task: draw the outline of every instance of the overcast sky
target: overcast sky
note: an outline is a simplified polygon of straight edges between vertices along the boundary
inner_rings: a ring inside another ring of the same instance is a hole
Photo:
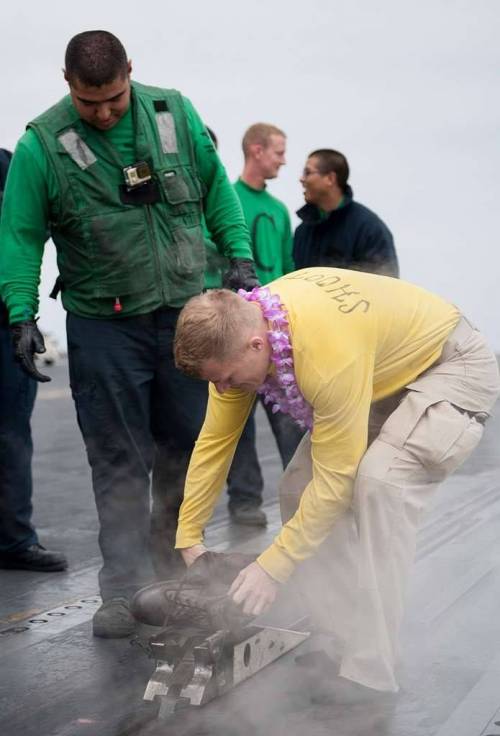
[[[394,234],[403,277],[437,292],[454,302],[486,332],[496,350],[500,351],[500,279],[499,258],[500,4],[499,0],[421,0],[417,3],[404,0],[234,0],[145,2],[89,0],[77,5],[55,0],[45,3],[27,0],[3,4],[0,55],[2,82],[1,146],[13,148],[27,121],[57,101],[66,91],[61,71],[66,43],[79,31],[101,28],[119,35],[133,61],[133,76],[142,83],[178,88],[193,101],[206,123],[218,133],[222,158],[233,180],[241,170],[240,139],[247,126],[258,121],[273,122],[288,133],[288,164],[269,189],[286,203],[292,213],[303,203],[298,179],[308,152],[319,147],[334,147],[347,154],[351,167],[351,182],[356,199],[380,214]],[[46,298],[56,274],[53,245],[48,243],[44,260],[40,324],[64,341],[64,314],[61,306]]]

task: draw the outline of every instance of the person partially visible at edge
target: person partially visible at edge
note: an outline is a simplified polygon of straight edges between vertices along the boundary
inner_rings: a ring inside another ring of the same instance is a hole
[[[309,428],[281,481],[280,496],[283,527],[270,546],[237,577],[228,594],[248,614],[259,615],[272,604],[279,589],[295,572],[295,580],[305,593],[313,621],[338,642],[338,674],[334,688],[356,687],[362,692],[398,690],[395,669],[398,634],[419,521],[439,485],[476,448],[499,391],[498,365],[483,337],[454,305],[419,287],[391,277],[335,268],[312,268],[294,272],[250,293],[234,294],[221,289],[191,299],[180,314],[175,340],[175,361],[181,370],[211,382],[207,415],[190,461],[176,542],[188,566],[204,551],[203,533],[227,475],[232,454],[259,390]]]
[[[295,229],[293,255],[296,269],[308,267],[325,266],[361,270],[395,277],[399,277],[399,267],[392,234],[384,222],[373,211],[353,200],[353,192],[348,182],[350,172],[347,158],[341,153],[331,149],[319,149],[309,155],[300,179],[304,192],[305,205],[296,212],[302,223]]]
[[[15,150],[5,193],[0,238],[0,291],[8,309],[16,353],[26,371],[38,380],[49,380],[34,368],[33,353],[44,348],[36,323],[40,269],[48,223],[57,251],[63,307],[67,310],[68,353],[71,388],[89,460],[100,525],[99,542],[104,564],[98,576],[103,603],[93,618],[93,635],[108,637],[128,636],[136,627],[128,605],[131,594],[153,578],[150,539],[155,560],[163,560],[172,546],[188,459],[205,414],[207,386],[176,371],[173,359],[173,336],[179,310],[190,297],[201,292],[206,261],[201,219],[203,213],[215,243],[231,263],[223,284],[229,288],[251,288],[257,284],[248,232],[237,198],[200,117],[189,100],[175,90],[147,86],[131,80],[132,65],[121,42],[110,32],[98,30],[76,34],[66,48],[64,75],[69,87],[69,94],[31,122]],[[153,478],[153,510],[150,514],[150,473],[158,446],[176,458],[175,474]]]
[[[68,562],[62,553],[46,549],[40,544],[37,532],[32,522],[32,494],[33,490],[32,473],[33,446],[30,421],[36,396],[37,382],[24,371],[15,359],[8,319],[8,313],[4,303],[0,299],[0,568],[50,572],[65,570]],[[5,149],[0,149],[0,213],[7,173],[12,154]]]

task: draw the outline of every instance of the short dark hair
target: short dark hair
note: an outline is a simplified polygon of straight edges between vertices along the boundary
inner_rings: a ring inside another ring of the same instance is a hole
[[[81,32],[73,37],[68,44],[65,55],[65,73],[68,81],[77,80],[87,86],[98,87],[112,82],[120,77],[126,77],[128,70],[128,60],[126,52],[120,40],[109,32],[100,30]]]
[[[321,174],[325,175],[332,172],[336,174],[338,186],[345,191],[350,172],[348,162],[345,156],[341,153],[332,149],[319,149],[312,152],[309,157],[316,157],[318,161],[318,168]]]

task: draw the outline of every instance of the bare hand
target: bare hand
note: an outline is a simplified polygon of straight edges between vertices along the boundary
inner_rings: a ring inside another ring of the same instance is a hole
[[[180,551],[183,559],[187,567],[191,566],[199,556],[207,552],[207,548],[202,544],[197,544],[190,547],[181,549]]]
[[[232,584],[228,593],[236,604],[242,605],[244,614],[255,615],[259,615],[269,608],[275,600],[278,589],[278,584],[257,562],[253,562],[239,573],[237,577]]]

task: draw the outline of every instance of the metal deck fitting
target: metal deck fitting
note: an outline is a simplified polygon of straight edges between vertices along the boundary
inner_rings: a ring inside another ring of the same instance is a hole
[[[166,629],[150,640],[150,652],[157,660],[156,669],[149,681],[144,696],[144,701],[160,700],[159,719],[167,718],[181,708],[189,706],[201,706],[227,692],[306,640],[310,634],[304,631],[265,626],[246,626],[237,634],[226,631],[219,631],[201,640],[196,636],[178,636]]]

